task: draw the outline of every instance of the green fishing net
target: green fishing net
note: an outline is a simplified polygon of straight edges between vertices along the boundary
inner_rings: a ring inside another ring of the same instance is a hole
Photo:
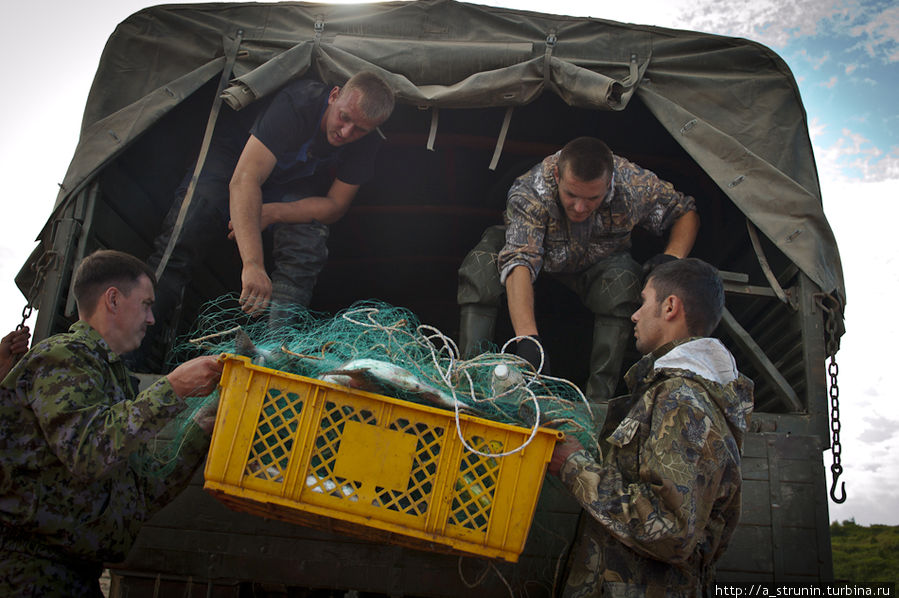
[[[274,320],[267,315],[252,317],[242,313],[234,295],[226,295],[207,304],[187,336],[179,340],[169,357],[172,366],[198,355],[237,354],[249,357],[258,365],[311,378],[334,382],[402,399],[531,429],[533,434],[538,426],[552,427],[574,437],[595,456],[599,456],[591,410],[580,389],[568,380],[540,375],[523,358],[497,350],[463,361],[453,340],[434,327],[421,323],[410,310],[377,301],[361,301],[333,315],[297,308],[277,307],[280,319]],[[195,401],[178,424],[169,444],[174,452],[179,444],[178,426],[185,427],[195,411],[219,397],[216,393]],[[162,456],[158,446],[153,457],[142,457],[143,470],[163,473],[172,455]]]

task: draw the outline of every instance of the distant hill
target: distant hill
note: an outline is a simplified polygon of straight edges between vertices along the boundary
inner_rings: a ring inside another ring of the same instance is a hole
[[[870,582],[893,582],[899,589],[899,526],[873,525],[867,527],[858,525],[853,521],[844,521],[831,523],[831,531],[834,573],[835,580],[859,583]]]

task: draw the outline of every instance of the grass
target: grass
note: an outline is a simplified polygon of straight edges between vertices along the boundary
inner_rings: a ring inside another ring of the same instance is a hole
[[[868,527],[857,525],[853,520],[831,523],[831,537],[835,580],[858,583],[873,582],[893,582],[899,588],[899,526],[873,525]]]

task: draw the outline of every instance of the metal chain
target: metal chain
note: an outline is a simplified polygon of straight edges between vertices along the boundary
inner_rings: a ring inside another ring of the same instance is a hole
[[[57,252],[51,250],[44,253],[41,256],[32,267],[35,275],[26,297],[26,304],[22,312],[22,322],[17,326],[16,330],[24,329],[26,323],[33,313],[35,299],[39,289],[42,285],[47,272],[50,268],[54,266],[58,256]]]
[[[839,394],[838,377],[839,369],[835,356],[839,349],[838,316],[839,302],[831,295],[819,294],[814,296],[816,303],[824,313],[824,320],[826,347],[826,352],[830,360],[828,365],[830,406],[831,412],[831,430],[832,434],[831,445],[833,462],[830,467],[832,475],[832,484],[830,490],[830,497],[836,503],[840,504],[846,501],[845,482],[840,483],[840,496],[836,492],[838,478],[843,474],[843,468],[841,464],[841,445],[840,438],[841,426],[839,408]]]
[[[843,472],[843,468],[841,464],[841,447],[840,436],[841,426],[839,408],[839,389],[837,379],[839,369],[834,355],[831,355],[828,367],[828,372],[830,379],[830,387],[829,391],[831,407],[832,451],[833,462],[830,468],[832,473],[832,485],[830,491],[831,500],[839,504],[846,501],[845,482],[841,482],[840,496],[836,496],[836,486],[837,480]]]

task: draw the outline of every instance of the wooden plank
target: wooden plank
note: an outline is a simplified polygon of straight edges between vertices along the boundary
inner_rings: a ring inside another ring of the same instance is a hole
[[[778,509],[779,513],[782,518],[782,528],[781,533],[785,534],[787,529],[801,527],[806,529],[806,533],[814,538],[816,522],[815,497],[814,493],[816,489],[812,484],[794,483],[781,481]],[[813,541],[808,546],[817,545]],[[815,551],[807,551],[813,554]]]
[[[762,375],[774,388],[785,405],[793,411],[798,412],[804,411],[804,408],[795,392],[786,380],[751,336],[725,307],[722,314],[721,324],[732,339],[738,344]]]
[[[46,272],[44,280],[33,302],[38,311],[32,335],[33,343],[67,329],[70,323],[66,319],[65,306],[71,281],[71,275],[81,256],[77,255],[77,247],[79,243],[86,205],[90,202],[89,196],[91,188],[88,186],[62,208],[50,227],[53,237],[45,241],[56,254],[56,258]]]
[[[815,302],[814,294],[821,291],[804,273],[799,276],[799,301],[800,315],[799,320],[802,336],[803,362],[805,366],[806,387],[808,411],[812,421],[812,431],[821,438],[823,447],[830,447],[830,399],[828,391],[829,385],[826,369],[826,353],[823,314]]]
[[[383,545],[229,510],[202,490],[202,472],[198,472],[189,488],[144,527],[125,567],[235,583],[237,574],[244,579],[295,586],[347,588],[398,595],[456,596],[460,595],[509,596],[505,584],[492,569],[482,585],[470,590],[459,576],[457,556]],[[719,566],[719,580],[781,581],[792,577],[815,576],[825,580],[829,570],[829,529],[819,522],[827,519],[820,449],[817,437],[749,433],[744,442],[743,517]],[[546,481],[525,551],[518,564],[495,563],[501,576],[515,589],[527,588],[528,596],[549,596],[556,577],[563,569],[569,543],[574,537],[580,509],[563,486],[550,480]],[[466,581],[476,580],[489,566],[483,559],[465,557],[461,560]]]
[[[816,430],[813,426],[811,417],[806,414],[765,413],[756,411],[752,415],[750,427],[753,432],[760,433],[770,433],[777,432],[784,435],[803,436],[807,436],[817,434]]]
[[[725,553],[719,561],[717,567],[719,579],[734,579],[734,576],[750,573],[762,574],[765,579],[771,579],[773,571],[770,557],[771,549],[771,541],[770,530],[769,526],[749,525],[741,525],[731,540]]]
[[[180,576],[202,576],[217,583],[226,583],[237,574],[244,579],[289,586],[319,588],[345,588],[396,595],[419,595],[452,597],[469,594],[503,597],[509,595],[506,586],[496,574],[490,574],[473,590],[467,588],[459,573],[459,556],[419,552],[405,548],[373,544],[324,542],[286,538],[257,537],[184,531],[178,534],[180,549],[172,550],[171,533],[158,529],[148,534],[141,533],[142,542],[129,557],[136,557],[142,570],[156,570]],[[548,592],[533,591],[533,587],[551,587],[556,566],[553,560],[523,558],[518,564],[493,563],[512,586],[528,584],[530,595],[549,596]],[[463,573],[468,581],[474,581],[491,566],[486,560],[464,557]]]
[[[456,596],[474,593],[479,596],[508,596],[508,589],[499,574],[513,587],[526,588],[529,596],[549,596],[556,576],[564,569],[564,561],[576,531],[580,508],[563,487],[546,483],[524,553],[516,564],[495,562],[499,575],[482,559],[465,556],[462,560],[467,581],[474,581],[488,568],[490,577],[474,590],[468,589],[459,576],[459,556],[436,553],[374,543],[334,533],[266,519],[230,510],[205,492],[201,486],[202,474],[198,473],[188,488],[143,528],[123,567],[133,570],[160,571],[185,577],[210,578],[219,583],[243,579],[297,586],[346,588],[400,595]]]
[[[749,280],[749,276],[747,273],[741,272],[724,271],[719,269],[718,271],[721,278],[723,282],[739,283],[748,284]]]
[[[784,581],[789,576],[800,576],[808,578],[816,578],[820,572],[820,565],[818,561],[818,551],[811,548],[819,543],[813,528],[810,530],[806,528],[784,527],[782,531],[784,545],[795,547],[808,546],[806,550],[794,549],[786,551],[784,557]],[[807,510],[811,513],[813,518],[814,510],[805,505]]]
[[[771,288],[754,285],[735,283],[727,281],[723,281],[725,293],[747,295],[770,298],[777,298],[777,296]]]
[[[744,480],[742,499],[742,509],[740,521],[740,525],[759,526],[770,527],[771,523],[771,511],[769,503],[770,489],[769,484],[767,479],[762,481],[750,480]]]
[[[112,569],[109,598],[157,598],[161,596],[194,596],[212,598],[240,598],[240,587],[235,584],[224,585],[191,578],[180,578],[172,576],[157,576],[138,571]]]
[[[767,452],[764,434],[754,433],[749,433],[744,436],[743,447],[743,458],[751,457],[767,459]]]
[[[767,481],[769,473],[766,459],[754,457],[743,457],[741,466],[742,470],[742,477],[745,482],[755,480]]]

